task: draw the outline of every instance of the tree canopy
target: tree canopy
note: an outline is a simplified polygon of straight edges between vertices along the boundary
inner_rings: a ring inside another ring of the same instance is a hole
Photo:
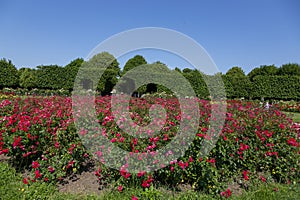
[[[73,89],[75,81],[79,81],[77,85],[87,90],[90,89],[96,90],[103,95],[110,95],[115,86],[122,88],[122,92],[126,93],[139,92],[141,94],[149,92],[162,92],[173,93],[172,89],[166,87],[157,83],[150,83],[151,78],[162,81],[168,85],[170,82],[173,89],[179,90],[186,90],[190,87],[181,85],[183,78],[188,81],[196,95],[201,98],[209,98],[210,92],[217,96],[223,93],[218,89],[219,81],[222,80],[226,91],[227,98],[238,98],[242,97],[249,98],[258,98],[263,97],[281,99],[300,99],[300,82],[300,65],[296,63],[290,63],[284,64],[278,68],[274,65],[262,65],[255,68],[246,75],[241,67],[235,66],[230,69],[224,74],[206,75],[198,70],[189,68],[181,69],[177,67],[173,70],[170,70],[167,65],[159,61],[149,64],[142,55],[137,55],[127,61],[121,71],[118,61],[114,56],[107,52],[103,52],[93,56],[90,60],[85,61],[81,58],[74,59],[68,64],[64,66],[52,65],[41,65],[34,68],[23,68],[17,69],[10,60],[0,59],[0,89],[7,88],[23,88],[29,90],[37,88],[46,91],[44,94],[52,93],[51,90],[67,91],[69,94]],[[145,84],[136,89],[136,83],[135,78]],[[214,79],[220,77],[222,79]]]
[[[243,71],[241,67],[235,66],[233,67],[226,72],[226,75],[232,77],[237,78],[244,77],[246,76],[244,71]]]
[[[252,82],[254,78],[254,77],[259,75],[266,76],[273,76],[278,74],[278,68],[274,65],[262,65],[258,68],[254,68],[248,75],[249,78]]]
[[[289,64],[285,64],[280,67],[278,71],[278,75],[283,75],[296,76],[300,76],[300,65],[295,63],[287,63]]]
[[[127,61],[125,65],[124,66],[122,73],[123,74],[124,74],[128,71],[138,66],[142,65],[147,64],[147,62],[144,57],[140,55],[137,55]]]
[[[18,71],[15,66],[14,66],[10,60],[2,59],[0,61],[0,88],[6,87],[10,87],[14,88],[18,86],[19,84],[19,75]]]

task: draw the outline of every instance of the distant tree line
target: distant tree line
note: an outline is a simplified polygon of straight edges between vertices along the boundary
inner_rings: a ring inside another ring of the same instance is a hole
[[[87,70],[80,74],[86,74],[87,78],[83,76],[77,78],[83,89],[95,89],[102,95],[109,95],[117,83],[123,92],[131,92],[135,85],[134,81],[130,80],[126,74],[130,74],[130,70],[142,65],[149,70],[140,71],[138,76],[141,80],[147,77],[146,72],[157,78],[165,79],[175,85],[179,80],[174,79],[174,74],[179,74],[186,78],[189,82],[196,95],[201,98],[209,98],[211,94],[209,92],[207,85],[213,89],[214,77],[219,76],[222,78],[225,88],[227,98],[236,98],[259,99],[263,97],[266,99],[282,99],[287,100],[291,99],[300,100],[300,65],[295,63],[290,63],[277,67],[274,65],[263,65],[254,69],[246,75],[242,68],[236,66],[231,68],[224,74],[206,75],[195,69],[186,68],[182,70],[178,68],[171,70],[164,64],[158,61],[149,65],[142,55],[137,55],[127,61],[122,70],[121,69],[117,60],[112,55],[107,52],[103,52],[96,55],[87,62],[80,58],[75,59],[65,66],[51,65],[43,65],[32,68],[23,68],[17,69],[10,60],[0,59],[0,89],[9,88],[29,91],[34,89],[55,91],[63,89],[70,93],[73,89],[75,79],[79,70]],[[145,84],[134,91],[140,94],[155,92],[163,92],[172,93],[172,90],[162,85],[156,84]],[[188,89],[183,86],[178,84],[176,90],[183,90]],[[212,94],[218,95],[217,88]],[[100,71],[102,74],[101,78],[97,77]],[[91,76],[95,79],[89,80]]]

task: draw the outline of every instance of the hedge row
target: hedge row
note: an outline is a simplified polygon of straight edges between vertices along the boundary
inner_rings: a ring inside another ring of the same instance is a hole
[[[226,92],[226,97],[230,99],[238,98],[257,99],[263,98],[267,99],[298,100],[300,99],[300,76],[256,76],[251,82],[247,76],[243,77],[230,77],[226,75],[204,76],[204,78],[200,76],[196,76],[195,74],[182,74],[187,78],[191,84],[195,92],[198,96],[202,98],[206,98],[210,95],[211,96],[218,96],[222,95],[222,91],[219,90],[223,86]],[[209,85],[210,91],[208,91],[207,85]],[[219,83],[221,79],[224,83]]]
[[[300,76],[258,76],[254,78],[253,84],[252,86],[253,88],[250,94],[255,98],[262,97],[278,99],[295,99],[299,100],[300,98]]]
[[[213,76],[203,74],[196,70],[186,69],[182,71],[178,70],[171,70],[165,65],[161,63],[146,64],[143,69],[136,68],[133,72],[135,74],[130,74],[131,70],[122,76],[120,69],[115,61],[113,56],[107,53],[102,53],[92,58],[89,62],[85,62],[81,59],[76,59],[64,67],[56,66],[58,65],[39,66],[35,69],[23,68],[17,70],[11,62],[4,59],[0,60],[0,89],[7,88],[19,88],[31,91],[35,94],[51,94],[56,91],[61,90],[66,91],[70,94],[73,89],[76,76],[81,66],[81,79],[77,79],[77,84],[86,89],[95,89],[103,95],[110,94],[116,83],[120,86],[122,91],[127,92],[132,90],[132,80],[135,80],[135,85],[142,83],[146,84],[150,81],[156,79],[156,88],[143,86],[136,90],[141,94],[149,92],[149,87],[153,91],[171,93],[177,91],[176,93],[187,94],[193,89],[195,93],[198,97],[206,99],[211,97],[216,98],[224,97],[224,93],[230,99],[243,97],[249,99],[259,99],[263,97],[267,99],[300,100],[300,75],[256,75],[251,78],[245,75],[228,75],[231,73],[221,74],[217,74]],[[105,67],[108,62],[109,68],[102,74],[100,81],[97,75],[99,72],[99,67]],[[183,76],[190,84],[190,86],[184,84]],[[90,77],[94,80],[85,80]],[[104,60],[102,63],[98,61]],[[161,85],[157,84],[161,81]],[[167,87],[168,85],[173,87]]]

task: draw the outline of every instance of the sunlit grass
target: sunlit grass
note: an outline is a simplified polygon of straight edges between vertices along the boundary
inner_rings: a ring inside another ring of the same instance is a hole
[[[34,183],[29,186],[22,183],[22,177],[12,168],[8,164],[0,162],[0,199],[71,199],[79,199],[110,200],[115,200],[132,199],[133,195],[140,199],[163,199],[161,200],[170,199],[174,200],[177,199],[196,199],[216,199],[215,196],[188,190],[183,192],[173,191],[161,188],[145,191],[140,188],[130,188],[121,192],[121,193],[115,190],[106,190],[99,195],[91,194],[87,195],[60,193],[54,185],[49,185],[45,183]],[[296,200],[300,199],[300,186],[277,184],[274,183],[270,184],[264,184],[254,187],[238,196],[232,195],[229,199],[244,200],[253,200],[257,199],[264,200],[275,200],[279,199]],[[220,195],[218,199],[222,199]]]
[[[295,122],[300,123],[300,113],[290,112],[283,112],[288,116],[290,116],[293,120]]]

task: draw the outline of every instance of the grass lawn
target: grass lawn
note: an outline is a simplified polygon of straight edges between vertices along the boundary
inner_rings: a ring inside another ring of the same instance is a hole
[[[208,195],[198,192],[193,191],[177,192],[164,189],[156,189],[145,191],[139,188],[131,188],[120,193],[120,192],[113,190],[107,190],[99,195],[84,195],[60,193],[57,189],[56,186],[43,183],[35,182],[29,186],[22,183],[22,178],[20,174],[16,173],[15,169],[11,168],[7,163],[0,162],[0,199],[92,199],[99,200],[97,199],[115,200],[132,199],[133,193],[139,199],[196,199],[215,199],[212,195]],[[269,200],[285,199],[292,200],[296,200],[300,199],[300,185],[297,186],[293,185],[290,186],[286,185],[271,183],[273,184],[264,184],[251,188],[251,190],[246,192],[239,196],[232,195],[229,199],[244,200],[252,199]]]
[[[290,112],[284,112],[287,116],[291,116],[291,118],[292,118],[294,122],[300,123],[300,113]]]

